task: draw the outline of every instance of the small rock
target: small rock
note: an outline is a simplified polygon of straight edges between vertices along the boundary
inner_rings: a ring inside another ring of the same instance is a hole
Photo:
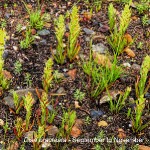
[[[48,135],[55,136],[59,131],[59,130],[56,126],[52,126],[52,124],[48,129]]]
[[[106,25],[104,25],[100,27],[99,30],[100,32],[104,33],[109,31],[109,27]]]
[[[94,35],[96,33],[94,31],[87,28],[83,28],[83,30],[86,34],[90,35]]]
[[[96,118],[97,118],[103,115],[105,113],[103,111],[99,110],[100,111],[92,110],[90,112],[90,116],[95,119]]]
[[[130,63],[123,63],[123,66],[126,67],[130,68],[131,67]]]
[[[150,93],[148,91],[145,95],[145,97],[146,99],[150,99]]]
[[[65,93],[65,89],[62,87],[60,87],[57,91],[56,93],[59,94]]]
[[[5,16],[6,19],[9,19],[11,15],[11,14],[6,12],[4,16]]]
[[[39,34],[37,35],[44,36],[51,34],[50,33],[50,31],[46,29],[42,29],[44,30],[41,30],[37,32]]]
[[[54,110],[52,105],[49,105],[47,106],[48,110],[53,111]]]
[[[131,67],[133,69],[137,71],[140,71],[141,66],[137,64],[134,63]]]
[[[0,126],[4,126],[4,122],[1,118],[0,121]]]
[[[105,121],[99,121],[98,124],[99,127],[107,127],[108,125],[109,124]]]
[[[16,90],[17,95],[19,96],[19,100],[22,100],[20,99],[28,93],[28,92],[32,93],[32,95],[34,99],[34,102],[35,104],[38,99],[35,89],[29,88],[27,89]],[[4,104],[9,106],[10,108],[14,109],[15,107],[12,93],[9,93],[8,96],[3,98],[3,102]],[[38,90],[41,94],[43,90],[42,89],[38,89]]]
[[[63,72],[67,72],[69,70],[65,68],[64,67]]]
[[[18,47],[17,46],[13,46],[13,49],[16,51],[18,51]]]
[[[50,142],[48,142],[44,141],[42,144],[42,148],[46,148],[47,150],[47,148],[52,146]]]
[[[110,96],[108,95],[107,92],[103,94],[105,95],[100,99],[99,103],[102,104],[110,101],[110,97],[111,96],[112,100],[115,100],[120,93],[120,91],[111,90],[109,91]]]
[[[8,50],[4,50],[3,55],[2,56],[4,60],[7,58],[9,53]]]
[[[40,41],[39,44],[42,45],[47,45],[47,41],[44,39]]]
[[[32,140],[35,138],[35,131],[29,131],[25,133],[24,138],[27,140],[25,141]]]
[[[90,40],[90,37],[86,37],[85,40],[87,42],[91,41]]]
[[[95,45],[92,45],[92,50],[98,53],[102,54],[106,54],[108,50],[108,48],[103,44],[101,43],[99,43]]]

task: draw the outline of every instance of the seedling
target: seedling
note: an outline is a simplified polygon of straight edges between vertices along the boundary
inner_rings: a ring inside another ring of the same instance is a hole
[[[66,55],[64,51],[64,46],[63,39],[65,31],[65,27],[64,16],[62,15],[60,15],[58,19],[55,23],[55,34],[58,42],[56,50],[56,54],[54,56],[55,61],[59,64],[63,64],[65,60]]]
[[[81,92],[78,88],[74,93],[74,97],[75,99],[80,101],[81,103],[82,101],[85,97],[85,93]]]
[[[139,42],[137,46],[138,49],[142,50],[143,46],[143,42]]]
[[[20,45],[21,49],[26,49],[30,47],[34,40],[34,38],[31,34],[31,29],[28,29],[26,30],[25,39],[20,42]]]
[[[15,133],[18,139],[20,139],[22,136],[24,132],[23,122],[22,118],[19,118],[19,116],[15,122]]]
[[[110,99],[110,108],[111,112],[119,113],[125,105],[125,102],[131,91],[131,87],[127,87],[124,93],[125,94],[120,94],[119,99],[115,101],[113,101],[111,96],[109,95]],[[109,92],[107,93],[109,94]]]
[[[29,87],[31,87],[32,83],[31,74],[30,73],[26,73],[25,76],[25,84]]]
[[[64,111],[63,113],[61,126],[59,130],[58,137],[63,137],[67,139],[68,139],[72,128],[75,122],[76,116],[76,112],[74,111],[70,111],[70,110],[67,112]]]
[[[14,64],[14,70],[15,74],[20,74],[22,70],[22,63],[21,65],[20,61],[16,61]]]
[[[17,91],[13,91],[12,94],[13,94],[13,98],[16,111],[16,114],[19,114],[19,112],[22,106],[22,102],[23,101],[19,100],[19,97],[17,93],[15,92]]]
[[[29,91],[28,93],[24,98],[24,106],[26,110],[26,130],[28,130],[29,129],[30,121],[32,110],[32,108],[34,100],[31,93]]]
[[[45,92],[43,92],[40,99],[40,105],[42,114],[41,117],[41,125],[45,125],[47,120],[47,106],[49,105],[48,96]]]
[[[4,89],[8,89],[10,83],[10,79],[6,78],[4,74],[4,68],[3,70],[4,66],[3,54],[5,42],[6,34],[5,30],[0,29],[0,36],[1,34],[0,39],[0,86]]]
[[[108,42],[112,48],[115,54],[118,55],[123,52],[124,49],[127,45],[127,41],[124,36],[127,28],[130,22],[131,12],[130,8],[129,10],[129,5],[125,5],[124,9],[120,17],[119,25],[118,29],[117,26],[116,19],[117,21],[116,15],[116,11],[114,7],[113,8],[113,4],[110,4],[108,8],[108,11],[109,23],[111,35],[108,38]]]
[[[149,20],[148,15],[144,15],[142,18],[142,22],[143,26],[148,26],[149,24]]]
[[[7,118],[6,116],[6,121],[4,125],[3,124],[4,134],[4,139],[5,139],[7,131],[10,130],[7,119]]]
[[[71,63],[74,60],[78,53],[80,49],[80,45],[78,41],[78,37],[80,33],[80,29],[79,20],[78,10],[77,6],[75,6],[72,8],[72,12],[70,16],[69,31],[68,43],[67,50],[67,55]]]
[[[145,0],[141,0],[141,2],[136,5],[136,8],[139,14],[142,14],[149,9],[149,1]]]
[[[144,94],[146,93],[150,86],[150,79],[149,79],[147,87],[145,87],[146,82],[147,78],[148,72],[150,69],[150,56],[147,55],[144,59],[140,72],[140,81],[138,77],[138,79],[136,83],[135,82],[136,95],[137,99],[136,102],[136,106],[134,112],[132,112],[131,111],[129,108],[128,112],[128,116],[130,116],[132,121],[132,126],[133,132],[137,132],[142,130],[147,127],[150,123],[150,121],[147,123],[143,125],[142,119],[142,115],[145,107],[145,103],[146,99],[144,98]],[[129,113],[131,112],[131,114]]]
[[[49,87],[50,89],[52,79],[53,79],[52,71],[54,71],[52,69],[53,61],[50,57],[45,64],[45,66],[44,71],[42,85],[43,83],[43,89],[44,89],[47,94],[48,92]]]

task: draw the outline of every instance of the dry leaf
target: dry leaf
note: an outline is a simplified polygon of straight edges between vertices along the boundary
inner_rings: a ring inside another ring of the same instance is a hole
[[[81,128],[83,124],[83,120],[81,119],[76,119],[74,126],[79,127],[77,128]]]
[[[45,27],[50,28],[51,26],[51,24],[47,22],[44,24]]]
[[[133,42],[133,40],[130,34],[126,33],[124,36],[124,37],[127,41],[128,45],[129,44]]]
[[[96,63],[103,66],[108,66],[110,69],[112,65],[110,60],[106,55],[95,53],[97,52],[93,52],[93,57]]]
[[[48,134],[48,135],[52,135],[52,136],[56,135],[59,131],[57,127],[52,125],[47,128]]]
[[[124,49],[124,53],[125,51],[129,57],[135,57],[135,53],[130,49],[127,47]]]
[[[150,150],[150,147],[142,145],[139,145],[139,150]]]
[[[12,75],[10,74],[11,73],[5,70],[3,70],[3,74],[5,78],[9,80],[12,79]]]
[[[37,34],[36,33],[36,30],[35,29],[31,29],[32,36],[33,35]]]
[[[109,124],[105,121],[99,121],[98,124],[99,127],[107,127],[108,125]]]
[[[74,80],[75,80],[76,76],[77,69],[72,69],[74,70],[69,70],[67,74]]]
[[[0,87],[0,96],[4,95],[3,94],[3,89],[4,88]]]
[[[121,139],[126,138],[126,136],[125,131],[121,128],[119,128],[118,131],[119,132],[118,137]]]
[[[0,126],[4,126],[4,122],[1,118],[0,121]]]
[[[32,10],[30,9],[32,9],[32,5],[31,4],[27,4],[29,5],[26,5],[28,9]]]
[[[75,108],[80,108],[82,106],[80,106],[78,101],[75,101]]]
[[[136,16],[131,17],[132,20],[137,21],[139,18]]]
[[[73,126],[71,132],[71,136],[75,138],[78,138],[76,137],[80,136],[81,132],[82,133],[80,129],[76,126]]]

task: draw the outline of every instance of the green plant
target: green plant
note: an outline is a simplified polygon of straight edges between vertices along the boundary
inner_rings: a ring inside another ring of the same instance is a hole
[[[58,72],[58,70],[55,70],[53,74],[54,81],[57,83],[58,83],[63,79],[64,75],[63,74]]]
[[[91,123],[91,119],[88,115],[84,120],[84,122],[87,126],[88,125]]]
[[[22,26],[19,22],[19,24],[17,24],[16,29],[17,32],[21,32],[22,28]]]
[[[57,112],[53,110],[48,112],[48,117],[47,122],[50,124],[53,122],[55,117],[57,113]]]
[[[149,0],[141,0],[140,3],[139,2],[136,6],[136,8],[139,14],[142,14],[149,9]]]
[[[19,100],[19,97],[17,93],[15,92],[17,91],[13,91],[12,94],[13,94],[13,98],[16,111],[16,114],[19,114],[19,110],[20,110],[22,106],[22,102],[23,101]]]
[[[25,39],[20,42],[20,45],[21,49],[26,49],[30,47],[34,40],[34,38],[31,34],[31,29],[30,28],[26,30]]]
[[[66,58],[64,51],[64,47],[63,38],[65,31],[65,27],[64,16],[62,15],[61,14],[56,22],[55,20],[55,34],[57,39],[58,45],[57,43],[56,54],[54,56],[55,61],[59,64],[63,64],[65,60],[65,56]]]
[[[44,25],[44,13],[43,15],[39,7],[39,1],[38,4],[38,8],[34,9],[36,10],[32,9],[32,10],[29,9],[24,1],[22,1],[29,15],[29,19],[30,27],[33,28],[38,29],[42,29]]]
[[[80,33],[80,29],[79,20],[78,10],[77,6],[73,6],[71,15],[70,16],[69,31],[68,43],[67,50],[67,55],[70,61],[72,62],[74,60],[78,53],[80,49],[80,45],[78,41],[78,37]]]
[[[58,137],[62,137],[68,139],[72,128],[75,122],[76,116],[76,112],[74,111],[70,111],[70,110],[67,112],[64,111],[63,113],[61,126],[59,130]]]
[[[104,67],[100,65],[97,65],[94,61],[92,62],[87,62],[83,64],[83,68],[84,72],[88,74],[91,78],[92,79],[91,82],[91,96],[94,98],[98,97],[103,90],[111,85],[115,80],[119,78],[122,72],[121,68],[118,66],[117,65],[117,61],[115,57],[114,60],[114,61],[111,68],[107,67],[109,66]]]
[[[5,139],[7,131],[10,130],[7,119],[7,115],[6,117],[6,121],[4,125],[3,124],[4,134],[4,139]]]
[[[117,19],[116,15],[116,11],[114,7],[113,8],[113,4],[110,4],[108,8],[108,12],[109,22],[110,30],[111,34],[110,35],[107,39],[108,39],[108,42],[112,48],[115,54],[118,55],[122,52],[127,45],[127,41],[125,37],[124,36],[127,28],[130,22],[131,12],[130,8],[129,10],[129,5],[125,5],[124,9],[120,17],[119,26],[117,29],[117,25],[116,21]]]
[[[88,1],[90,0],[84,0],[85,4],[86,2],[86,7],[90,8],[90,10],[92,10],[93,12],[93,10],[97,12],[101,9],[102,1],[103,0],[94,0]]]
[[[42,114],[41,117],[41,125],[45,125],[47,120],[47,106],[49,105],[48,96],[45,92],[42,92],[42,94],[40,100],[40,106]]]
[[[143,46],[143,42],[139,42],[137,46],[137,48],[142,50]]]
[[[125,102],[130,93],[131,89],[131,87],[127,87],[124,93],[125,94],[120,94],[119,99],[115,101],[113,101],[111,96],[110,96],[109,92],[108,92],[110,99],[110,108],[111,112],[113,112],[117,113],[125,106]]]
[[[25,84],[29,87],[31,87],[32,83],[31,74],[30,73],[26,73],[25,76]]]
[[[18,139],[20,139],[22,136],[24,132],[23,122],[22,118],[18,117],[17,118],[17,119],[14,124],[15,124],[15,131],[16,129],[15,133]]]
[[[142,18],[142,22],[143,26],[148,26],[149,24],[149,20],[148,15],[144,15]]]
[[[145,103],[146,99],[144,98],[144,94],[146,93],[150,86],[150,80],[149,78],[149,82],[146,88],[145,86],[147,78],[148,72],[150,69],[150,56],[147,55],[144,59],[144,60],[141,67],[140,74],[140,79],[139,81],[139,77],[136,83],[135,84],[136,94],[137,100],[135,101],[136,105],[134,112],[132,112],[129,108],[128,112],[128,116],[130,116],[132,121],[132,128],[134,132],[137,132],[142,130],[147,127],[150,123],[150,121],[147,123],[143,125],[142,118],[143,111],[145,107]]]
[[[76,89],[75,93],[74,91],[74,97],[75,99],[80,101],[81,103],[82,101],[85,97],[85,93],[81,92],[79,89]]]
[[[136,96],[138,99],[140,96],[145,94],[149,88],[150,84],[150,80],[146,88],[145,87],[146,82],[148,73],[150,69],[150,56],[147,55],[144,59],[144,60],[141,67],[140,74],[140,79],[139,81],[139,76],[136,83],[135,82]]]
[[[6,34],[5,30],[1,29],[0,30],[0,36],[1,34],[0,39],[0,85],[2,88],[3,89],[8,89],[10,83],[10,79],[12,78],[7,78],[5,75],[6,70],[5,72],[4,68],[4,64],[3,55],[5,42]]]
[[[43,78],[42,82],[43,86],[43,88],[45,91],[47,93],[50,86],[51,86],[51,82],[53,78],[52,72],[53,70],[52,69],[53,61],[50,57],[45,64]]]
[[[27,95],[25,95],[24,100],[24,106],[26,110],[26,130],[30,129],[29,128],[31,115],[32,111],[32,107],[34,100],[31,93],[29,91]]]
[[[4,20],[1,20],[0,26],[2,29],[6,27],[7,25],[7,24],[6,20],[2,19]]]
[[[14,70],[15,74],[20,74],[22,70],[22,63],[21,65],[20,61],[16,61],[14,64]]]

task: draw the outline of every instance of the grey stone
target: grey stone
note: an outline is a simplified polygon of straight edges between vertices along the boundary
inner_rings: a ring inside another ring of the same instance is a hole
[[[4,60],[8,57],[9,53],[9,51],[8,50],[4,50],[3,55],[2,56]]]
[[[47,45],[47,41],[44,39],[40,41],[39,44],[42,45]]]
[[[104,112],[100,110],[96,111],[98,110],[91,110],[90,112],[90,116],[95,119],[103,115],[104,113]]]
[[[96,33],[94,31],[87,28],[83,28],[83,30],[86,34],[90,35],[94,35]]]
[[[47,107],[49,111],[53,111],[54,110],[52,105],[48,105]]]
[[[53,136],[57,134],[59,131],[59,129],[55,126],[51,126],[50,128],[49,126],[48,133],[47,131],[48,135],[49,135]]]
[[[108,50],[108,48],[102,43],[97,43],[96,45],[92,45],[92,50],[95,52],[97,52],[101,54],[106,54]]]
[[[131,67],[133,69],[137,71],[140,71],[141,66],[137,64],[134,63]]]
[[[131,67],[130,63],[126,62],[127,63],[123,63],[123,66],[126,67],[130,68]]]
[[[32,95],[34,99],[34,102],[35,104],[38,99],[38,97],[36,93],[35,89],[29,88],[25,89],[18,90],[14,91],[16,92],[19,98],[20,101],[24,95],[25,96],[28,92],[32,93]],[[10,108],[14,109],[15,107],[12,93],[9,93],[8,96],[3,98],[3,102],[4,104],[9,106]],[[41,89],[38,90],[41,94],[43,90]]]
[[[57,91],[56,93],[60,94],[65,93],[65,89],[62,87],[60,87]]]
[[[41,30],[37,32],[39,34],[37,35],[44,36],[51,34],[50,33],[50,31],[46,29],[42,29],[44,30]]]

